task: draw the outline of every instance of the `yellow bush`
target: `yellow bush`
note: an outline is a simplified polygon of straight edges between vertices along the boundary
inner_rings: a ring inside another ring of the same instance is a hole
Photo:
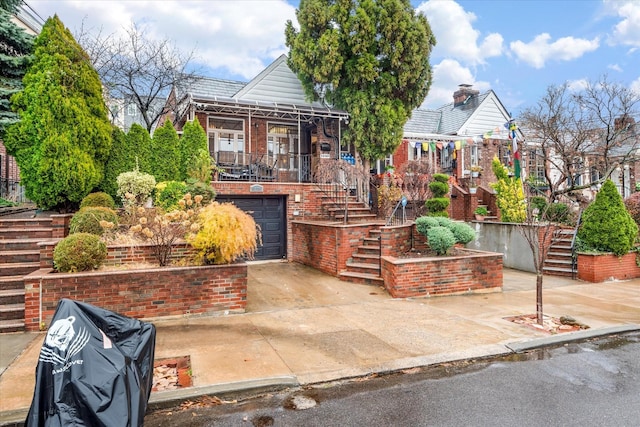
[[[243,256],[252,260],[261,238],[259,230],[253,218],[249,215],[230,203],[223,203],[213,202],[201,210],[198,216],[200,227],[196,233],[188,237],[189,242],[197,250],[202,264],[221,264],[230,263]]]

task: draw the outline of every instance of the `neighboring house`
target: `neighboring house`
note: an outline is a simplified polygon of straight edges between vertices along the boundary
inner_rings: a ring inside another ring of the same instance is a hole
[[[126,133],[128,133],[132,125],[136,123],[146,129],[147,127],[142,114],[136,103],[130,99],[112,98],[105,95],[105,99],[109,112],[109,118],[112,124],[118,127]],[[149,113],[151,117],[155,116],[166,104],[166,98],[158,97],[153,99]],[[153,125],[152,132],[158,126],[164,124],[159,120]]]
[[[19,168],[14,157],[7,154],[4,143],[0,138],[0,197],[10,200],[20,202],[25,201],[23,188],[20,184]],[[19,7],[17,13],[12,20],[17,26],[24,29],[28,34],[35,35],[39,34],[42,28],[41,21],[33,11],[26,3],[22,3]]]

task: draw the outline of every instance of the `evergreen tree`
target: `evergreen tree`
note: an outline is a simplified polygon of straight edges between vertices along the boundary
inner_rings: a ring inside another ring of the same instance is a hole
[[[288,20],[286,28],[286,44],[289,48],[289,66],[299,76],[308,97],[323,100],[350,113],[350,124],[344,135],[344,142],[354,144],[365,161],[380,159],[394,152],[401,141],[404,126],[412,111],[422,103],[431,85],[432,75],[429,57],[436,41],[425,15],[415,12],[408,0],[301,0],[296,14],[299,25],[299,30]]]
[[[1,139],[6,128],[18,121],[18,115],[11,110],[10,97],[22,89],[22,79],[30,62],[34,38],[11,21],[12,14],[17,10],[18,0],[0,0],[0,137]]]
[[[122,130],[115,126],[112,126],[112,145],[109,157],[106,162],[104,176],[102,183],[100,184],[100,188],[115,200],[117,197],[117,178],[120,173],[133,170],[133,168],[128,161],[127,150],[127,140],[126,135]]]
[[[183,134],[180,140],[180,155],[181,159],[180,172],[180,179],[185,181],[188,177],[188,172],[195,162],[199,152],[203,150],[208,152],[208,143],[206,134],[198,120],[194,120],[194,121],[186,123],[183,130]]]
[[[126,171],[131,171],[137,168],[143,173],[152,174],[152,140],[150,135],[146,128],[136,123],[134,123],[127,134],[126,141],[126,147],[124,157],[126,160]]]
[[[111,146],[111,129],[102,95],[101,83],[87,56],[58,18],[54,17],[47,20],[35,42],[33,63],[23,78],[24,90],[12,96],[12,106],[19,114],[21,121],[7,129],[5,145],[10,154],[14,155],[21,171],[21,180],[25,187],[27,197],[43,209],[68,209],[74,207],[102,181],[105,162]]]
[[[180,176],[180,160],[179,139],[177,133],[170,120],[167,120],[164,125],[156,129],[152,139],[151,166],[152,174],[158,182],[174,180],[178,180]]]

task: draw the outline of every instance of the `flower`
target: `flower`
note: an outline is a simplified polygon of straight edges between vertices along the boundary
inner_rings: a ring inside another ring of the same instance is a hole
[[[477,165],[472,165],[470,168],[471,171],[474,172],[482,172],[483,168],[481,166]]]

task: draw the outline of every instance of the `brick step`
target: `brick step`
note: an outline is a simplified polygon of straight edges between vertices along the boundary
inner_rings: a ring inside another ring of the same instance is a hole
[[[378,275],[345,271],[339,274],[339,279],[345,281],[358,284],[362,284],[378,286],[384,286],[384,280]]]
[[[5,333],[24,332],[24,319],[12,319],[8,320],[0,320],[0,334]]]
[[[23,275],[17,275],[13,276],[4,276],[0,277],[0,290],[7,290],[24,289],[24,282]]]
[[[352,253],[352,262],[359,263],[374,264],[377,266],[381,265],[380,264],[380,257],[379,255],[369,254],[354,253],[353,255]]]
[[[348,220],[351,222],[376,221],[378,219],[377,218],[376,214],[355,214],[349,213],[348,216]],[[344,220],[344,214],[336,214],[333,219],[340,221]]]
[[[53,222],[50,217],[39,217],[35,218],[0,218],[0,228],[51,228]]]
[[[380,254],[380,250],[379,245],[374,245],[376,246],[370,245],[362,245],[357,247],[357,251],[356,253],[364,255],[374,255],[379,256]]]
[[[2,260],[2,263],[11,263],[34,262],[39,262],[40,258],[40,254],[39,250],[13,250],[11,251],[0,251],[0,260]]]
[[[365,244],[365,246],[374,246],[379,247],[380,242],[379,237],[366,237],[362,240]]]
[[[380,269],[379,264],[369,263],[365,263],[355,262],[351,261],[346,263],[347,271],[354,273],[362,273],[374,275],[379,276],[380,274]]]
[[[22,238],[24,239],[10,239],[0,240],[0,251],[30,250],[39,250],[38,244],[44,240],[40,239]]]
[[[24,304],[25,291],[24,287],[21,289],[14,289],[0,290],[0,306],[10,304]]]
[[[20,239],[29,238],[48,239],[52,238],[53,234],[53,229],[44,227],[35,227],[33,228],[0,228],[0,240],[7,239]]]
[[[24,321],[25,307],[24,303],[15,303],[11,304],[6,304],[0,305],[0,320],[19,320]]]
[[[18,276],[20,275],[25,276],[40,268],[39,262],[26,262],[24,263],[12,263],[0,264],[0,276]]]

